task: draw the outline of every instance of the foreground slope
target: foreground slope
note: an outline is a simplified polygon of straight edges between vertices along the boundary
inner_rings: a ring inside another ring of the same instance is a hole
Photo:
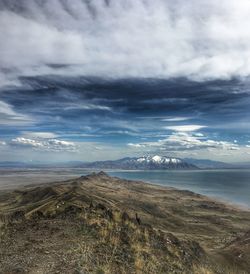
[[[249,241],[250,213],[219,203],[200,195],[187,191],[183,191],[142,183],[113,178],[102,172],[65,182],[26,187],[12,192],[3,192],[0,196],[1,235],[0,242],[0,273],[198,273],[248,273],[249,266]]]

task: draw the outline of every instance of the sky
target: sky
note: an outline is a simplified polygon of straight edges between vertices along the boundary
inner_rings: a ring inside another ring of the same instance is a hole
[[[63,161],[91,161],[156,154],[184,158],[198,158],[217,160],[228,162],[245,162],[250,160],[250,2],[246,0],[228,0],[214,1],[192,0],[188,1],[180,0],[49,0],[0,0],[0,161],[54,162]]]

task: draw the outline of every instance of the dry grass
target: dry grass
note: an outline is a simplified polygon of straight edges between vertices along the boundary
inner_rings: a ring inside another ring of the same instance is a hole
[[[86,273],[103,273],[107,274],[132,273],[159,274],[163,273],[190,274],[246,274],[249,268],[247,237],[243,235],[250,226],[250,213],[246,212],[218,203],[200,195],[151,185],[112,178],[103,174],[83,177],[76,180],[47,186],[29,187],[15,192],[3,193],[0,197],[0,215],[1,219],[0,234],[0,268],[3,274],[10,273],[16,268],[23,269],[24,273],[57,273],[73,273],[77,270]],[[202,249],[197,242],[201,243]]]

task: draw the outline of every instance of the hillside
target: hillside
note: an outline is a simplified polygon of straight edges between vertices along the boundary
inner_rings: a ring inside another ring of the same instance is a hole
[[[250,212],[237,209],[202,196],[188,191],[181,191],[174,189],[111,177],[102,172],[63,182],[24,187],[14,191],[0,192],[0,273],[129,273],[185,273],[189,274],[216,273],[246,273],[250,269],[249,254],[249,242]]]

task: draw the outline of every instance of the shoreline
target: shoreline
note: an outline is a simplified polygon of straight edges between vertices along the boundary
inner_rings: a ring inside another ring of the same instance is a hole
[[[67,169],[63,168],[53,169],[55,168],[47,169],[25,169],[21,168],[15,169],[0,169],[0,191],[9,191],[14,190],[27,185],[31,185],[36,186],[51,183],[51,184],[74,179],[78,177],[83,175],[87,175],[92,172],[97,170],[85,170],[78,168],[69,168]],[[250,210],[250,205],[244,202],[233,201],[229,198],[224,197],[220,196],[209,195],[201,191],[193,190],[192,188],[176,186],[170,185],[166,179],[166,183],[157,182],[149,179],[127,178],[124,176],[120,176],[119,173],[141,173],[157,174],[157,172],[161,172],[163,171],[155,171],[131,170],[127,171],[123,170],[104,170],[112,176],[119,177],[126,180],[137,181],[141,181],[145,183],[162,187],[175,190],[192,192],[196,194],[201,195],[218,202],[237,208],[241,210]],[[197,172],[208,171],[206,170],[197,170],[193,171],[189,170],[164,170],[163,172],[170,173],[176,173],[176,174],[188,172]],[[222,170],[208,170],[217,172],[221,171],[225,171],[224,169]],[[44,171],[48,171],[50,172],[44,175]]]
[[[121,180],[125,180],[133,184],[140,184],[170,191],[178,192],[186,195],[187,196],[192,196],[201,197],[212,202],[223,205],[234,210],[250,212],[250,206],[243,204],[236,203],[220,198],[199,193],[188,189],[184,189],[159,183],[155,183],[151,181],[143,180],[130,179],[122,178],[114,175],[110,175],[114,178]],[[58,185],[63,184],[70,184],[73,180],[77,180],[82,177],[89,176],[92,174],[96,174],[100,171],[94,172],[78,177],[70,176],[64,180],[59,179],[57,180],[40,182],[36,183],[19,184],[19,185],[16,184],[6,188],[2,188],[0,185],[0,192],[8,192],[6,193],[22,190],[28,188],[32,188],[50,186]]]
[[[243,204],[231,202],[228,200],[223,199],[218,197],[211,196],[200,193],[187,189],[182,189],[175,187],[170,186],[162,184],[153,183],[149,181],[142,181],[142,183],[158,186],[172,190],[178,191],[186,193],[191,193],[195,195],[199,195],[206,198],[221,204],[227,205],[233,208],[246,211],[250,211],[250,206]]]

